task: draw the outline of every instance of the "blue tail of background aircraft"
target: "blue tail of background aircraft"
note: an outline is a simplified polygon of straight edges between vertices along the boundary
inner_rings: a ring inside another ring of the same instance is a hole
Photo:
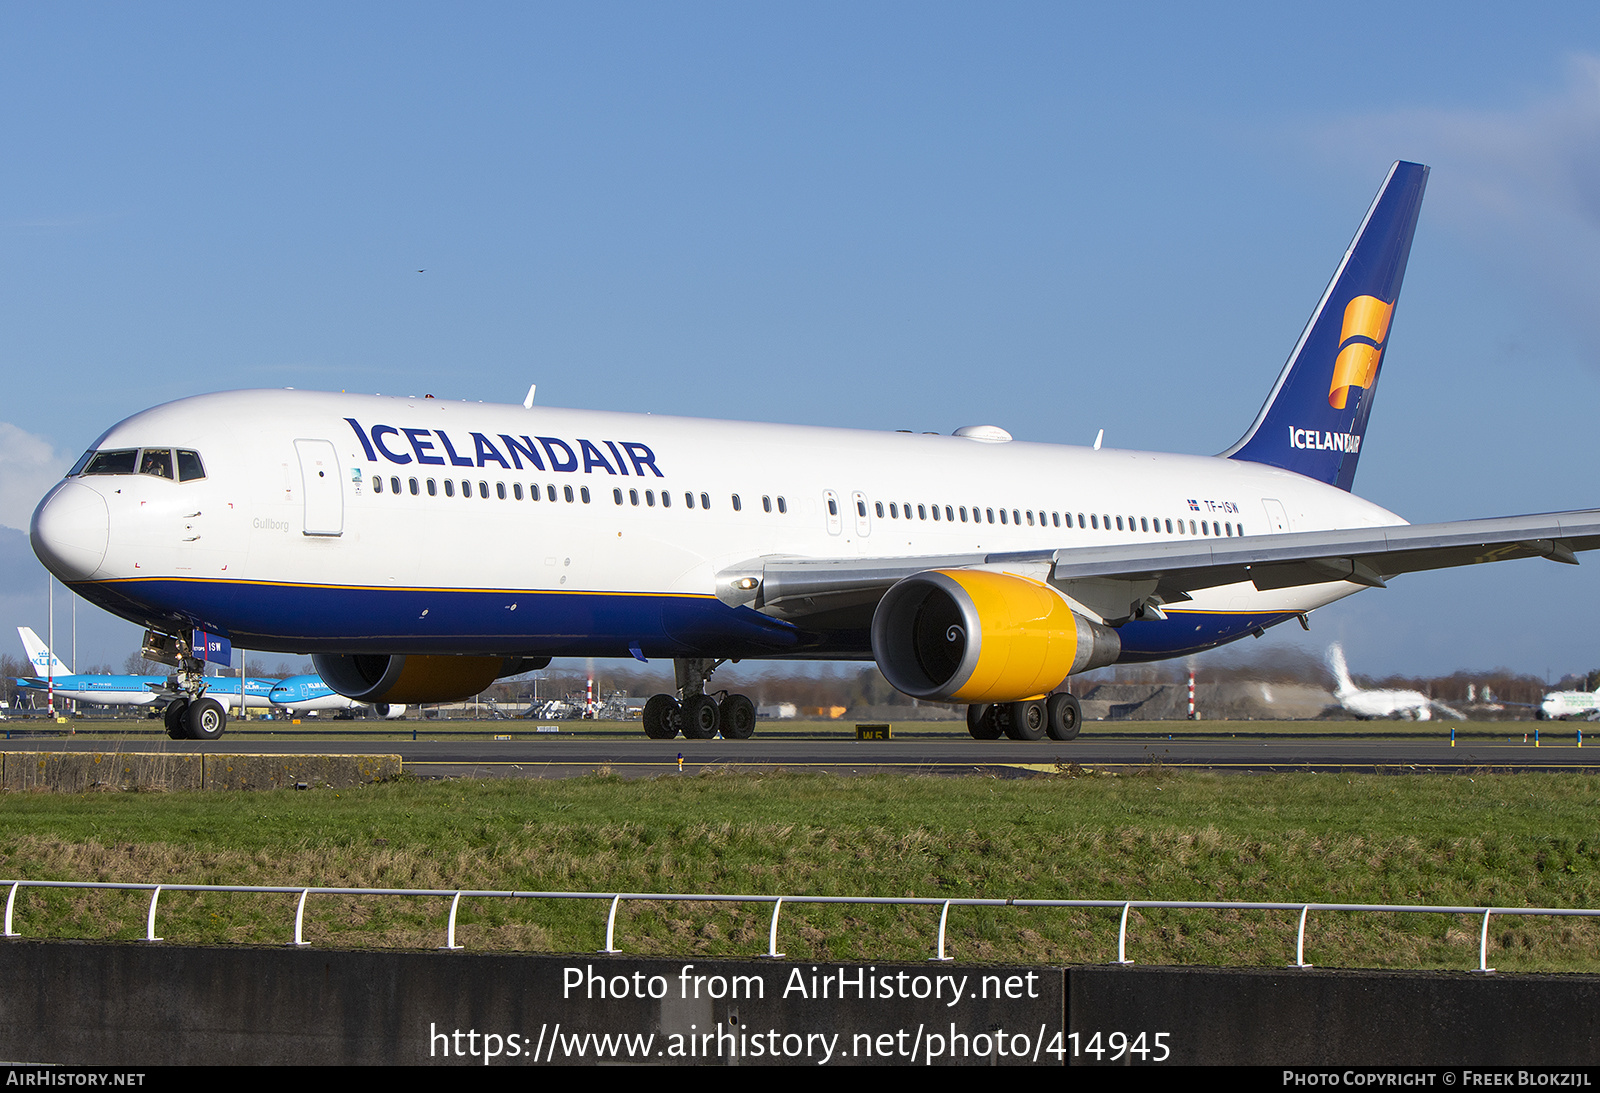
[[[1394,164],[1260,413],[1242,439],[1222,456],[1272,465],[1350,490],[1415,230],[1429,169],[1423,165],[1401,161]]]

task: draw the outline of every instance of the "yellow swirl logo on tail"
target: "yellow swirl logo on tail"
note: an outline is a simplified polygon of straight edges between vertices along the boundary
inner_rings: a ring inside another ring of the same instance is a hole
[[[1335,364],[1329,392],[1329,402],[1332,407],[1342,409],[1346,408],[1350,387],[1370,389],[1380,361],[1394,306],[1368,294],[1351,299],[1344,312],[1339,351]]]

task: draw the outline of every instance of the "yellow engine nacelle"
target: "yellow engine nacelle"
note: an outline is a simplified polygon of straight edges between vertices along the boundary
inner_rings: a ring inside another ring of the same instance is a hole
[[[477,695],[499,678],[546,666],[550,659],[419,655],[362,655],[315,654],[312,664],[323,681],[336,692],[360,702],[391,704],[458,701]]]
[[[1072,674],[1115,662],[1122,649],[1115,630],[1081,617],[1048,584],[1006,573],[960,569],[925,571],[902,580],[884,594],[872,622],[872,648],[879,669],[893,687],[918,699],[975,703],[1020,701],[1048,694]]]

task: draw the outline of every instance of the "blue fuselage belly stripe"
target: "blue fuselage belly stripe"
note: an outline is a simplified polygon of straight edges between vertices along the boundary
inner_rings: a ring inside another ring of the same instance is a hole
[[[260,583],[143,578],[133,582],[92,582],[73,586],[87,599],[135,622],[180,618],[190,625],[214,625],[241,647],[298,652],[326,651],[425,652],[627,657],[636,644],[648,657],[711,656],[871,658],[868,633],[855,629],[814,636],[747,608],[732,608],[709,596],[486,590],[347,588]],[[1171,613],[1166,620],[1132,621],[1119,629],[1125,663],[1198,653],[1292,618],[1293,614]],[[270,635],[295,634],[293,642]]]
[[[83,597],[133,621],[160,618],[182,619],[192,625],[217,627],[241,647],[301,651],[508,653],[539,655],[628,656],[631,643],[653,656],[721,655],[727,645],[750,655],[783,653],[801,640],[794,627],[745,608],[731,608],[708,596],[487,590],[350,588],[142,578],[136,582],[96,582],[74,586]]]
[[[1241,613],[1171,612],[1166,620],[1142,620],[1128,622],[1118,630],[1122,645],[1121,663],[1164,659],[1198,653],[1242,638],[1295,617],[1293,613]]]

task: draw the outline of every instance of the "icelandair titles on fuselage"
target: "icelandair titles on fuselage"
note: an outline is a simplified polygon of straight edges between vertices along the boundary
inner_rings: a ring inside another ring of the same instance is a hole
[[[507,471],[524,469],[524,464],[541,471],[590,474],[600,470],[612,475],[666,477],[656,465],[656,456],[646,444],[630,441],[594,441],[578,438],[570,442],[556,437],[534,437],[497,434],[498,443],[481,432],[470,432],[468,442],[454,441],[442,430],[400,428],[379,424],[367,430],[353,418],[345,418],[356,433],[369,460],[377,462],[380,456],[391,463],[481,468],[493,463]]]

